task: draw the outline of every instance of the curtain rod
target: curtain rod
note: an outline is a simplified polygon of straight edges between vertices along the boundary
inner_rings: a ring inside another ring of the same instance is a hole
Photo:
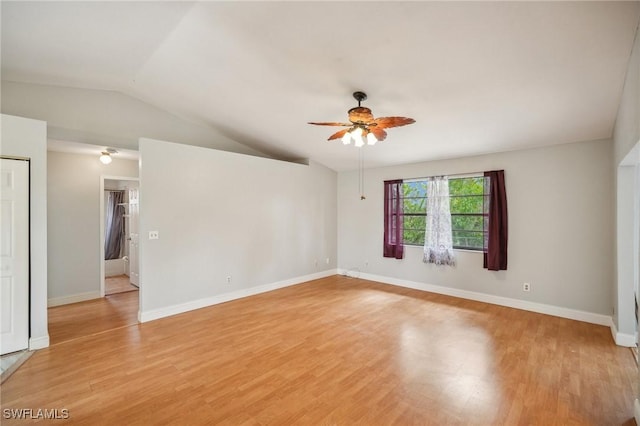
[[[469,177],[469,178],[474,177],[484,177],[484,171],[480,172],[472,172],[452,174],[439,174],[413,178],[401,179],[404,181],[415,181],[424,180],[433,177],[439,176],[456,177],[460,178]]]

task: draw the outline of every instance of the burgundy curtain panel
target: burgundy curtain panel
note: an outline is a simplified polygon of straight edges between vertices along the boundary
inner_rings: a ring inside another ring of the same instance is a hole
[[[488,236],[487,243],[484,250],[484,268],[495,271],[502,270],[507,270],[508,217],[507,210],[507,200],[505,187],[504,170],[490,171],[484,173],[485,178],[489,177],[490,197],[488,219]]]
[[[402,259],[404,250],[403,241],[403,219],[402,180],[384,181],[384,239],[383,256],[398,259]]]

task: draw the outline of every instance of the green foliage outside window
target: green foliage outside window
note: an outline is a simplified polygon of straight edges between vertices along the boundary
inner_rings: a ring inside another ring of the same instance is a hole
[[[453,244],[455,248],[482,250],[487,221],[488,194],[484,194],[485,177],[473,177],[469,178],[449,178],[450,206],[452,221]],[[427,180],[414,180],[403,182],[404,231],[404,243],[408,245],[424,245],[426,220],[427,192]]]
[[[424,245],[426,220],[427,186],[427,181],[409,181],[403,183],[404,229],[403,233],[404,243],[410,245]]]

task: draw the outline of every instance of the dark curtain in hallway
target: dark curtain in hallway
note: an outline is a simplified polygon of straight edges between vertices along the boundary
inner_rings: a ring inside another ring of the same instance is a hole
[[[109,191],[108,194],[106,218],[105,231],[105,260],[116,259],[120,257],[123,239],[124,223],[124,207],[118,204],[123,203],[124,197],[124,191]]]

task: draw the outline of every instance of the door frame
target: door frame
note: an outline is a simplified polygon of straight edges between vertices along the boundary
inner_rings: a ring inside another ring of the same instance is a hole
[[[140,178],[117,176],[101,175],[100,186],[100,218],[99,229],[100,235],[99,239],[100,243],[100,266],[99,270],[100,276],[100,298],[105,297],[105,260],[104,262],[105,252],[104,248],[105,240],[104,234],[105,230],[105,210],[104,200],[105,180],[110,180],[129,181],[138,182],[138,188],[139,186]]]

